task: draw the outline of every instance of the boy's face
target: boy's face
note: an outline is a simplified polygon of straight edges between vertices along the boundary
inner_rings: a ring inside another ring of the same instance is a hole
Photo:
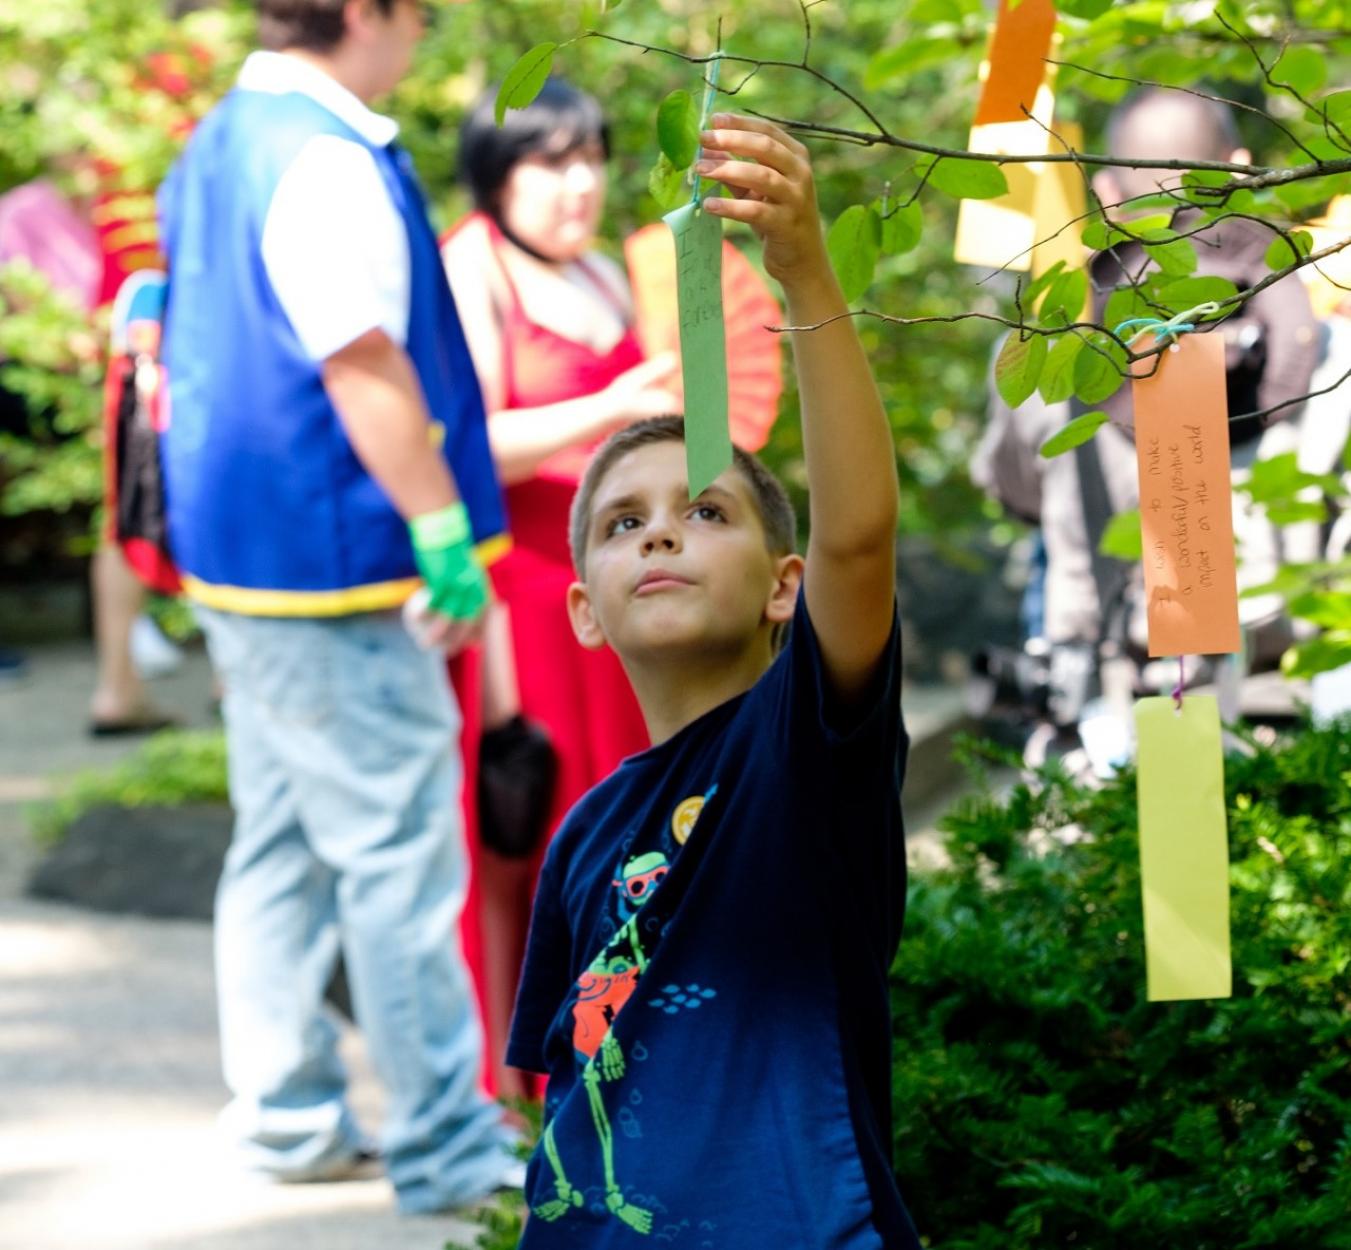
[[[585,580],[570,587],[568,605],[575,633],[582,645],[595,649],[608,642],[626,663],[641,663],[689,653],[706,660],[722,652],[731,662],[763,642],[767,649],[774,625],[792,619],[803,563],[797,555],[776,556],[769,551],[751,487],[737,470],[729,469],[693,502],[688,497],[684,443],[668,441],[638,447],[614,463],[600,483],[592,504],[585,561]]]

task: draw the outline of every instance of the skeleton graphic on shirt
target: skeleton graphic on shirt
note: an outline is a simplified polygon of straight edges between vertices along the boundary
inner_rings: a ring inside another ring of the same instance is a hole
[[[621,927],[576,981],[577,996],[573,1006],[573,1049],[583,1063],[582,1079],[603,1160],[607,1209],[639,1233],[651,1232],[652,1212],[628,1202],[615,1177],[613,1132],[602,1095],[602,1085],[622,1079],[626,1065],[622,1048],[611,1032],[611,1025],[636,988],[648,962],[639,927],[639,912],[670,867],[664,854],[654,851],[627,860],[612,884],[619,889]],[[583,1205],[583,1194],[568,1181],[551,1125],[543,1133],[543,1148],[554,1176],[555,1198],[532,1207],[535,1216],[550,1222]]]

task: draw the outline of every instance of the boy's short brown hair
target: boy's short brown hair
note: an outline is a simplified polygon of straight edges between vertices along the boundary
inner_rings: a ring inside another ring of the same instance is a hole
[[[569,533],[572,558],[578,577],[584,579],[588,534],[595,495],[605,476],[621,458],[638,448],[668,441],[684,443],[684,419],[679,416],[672,415],[642,420],[620,430],[606,440],[591,459],[572,501]],[[733,465],[750,487],[769,551],[776,556],[787,555],[795,549],[796,523],[793,507],[782,485],[755,456],[738,447],[733,447]]]
[[[258,13],[258,40],[261,47],[271,51],[302,49],[318,52],[327,51],[340,43],[345,33],[344,11],[346,0],[256,0]],[[374,0],[376,7],[387,16],[393,9],[395,0]]]

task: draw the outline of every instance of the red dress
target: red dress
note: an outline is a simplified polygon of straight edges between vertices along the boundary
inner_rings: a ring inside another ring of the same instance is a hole
[[[572,805],[592,786],[608,775],[624,757],[646,748],[650,739],[628,680],[612,650],[587,651],[575,640],[566,611],[566,589],[575,579],[568,544],[568,510],[592,447],[566,449],[545,461],[532,478],[505,489],[513,548],[490,570],[497,593],[509,608],[523,716],[546,727],[558,759],[558,777],[549,821],[550,837]],[[507,409],[540,407],[596,393],[644,358],[633,326],[604,354],[534,323],[526,314],[504,265],[500,265],[509,298],[502,317],[504,405]],[[450,665],[464,720],[462,744],[466,778],[465,813],[472,873],[461,929],[465,955],[482,1009],[484,1002],[484,962],[480,924],[481,900],[477,882],[480,856],[474,789],[481,721],[478,655],[470,651]],[[506,244],[495,224],[478,215],[496,255]],[[577,262],[605,299],[619,303],[598,274]],[[507,1039],[487,1036],[488,1053],[501,1055]]]

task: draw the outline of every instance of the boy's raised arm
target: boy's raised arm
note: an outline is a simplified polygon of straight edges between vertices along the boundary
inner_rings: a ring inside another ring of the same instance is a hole
[[[703,137],[704,157],[696,169],[730,188],[736,198],[705,198],[705,211],[750,224],[763,241],[765,270],[783,286],[790,325],[816,325],[835,316],[829,325],[792,334],[810,495],[810,531],[805,580],[808,607],[834,691],[847,699],[863,691],[886,645],[892,625],[895,582],[894,546],[898,487],[890,428],[865,354],[825,251],[807,148],[772,124],[755,118],[716,113]]]

